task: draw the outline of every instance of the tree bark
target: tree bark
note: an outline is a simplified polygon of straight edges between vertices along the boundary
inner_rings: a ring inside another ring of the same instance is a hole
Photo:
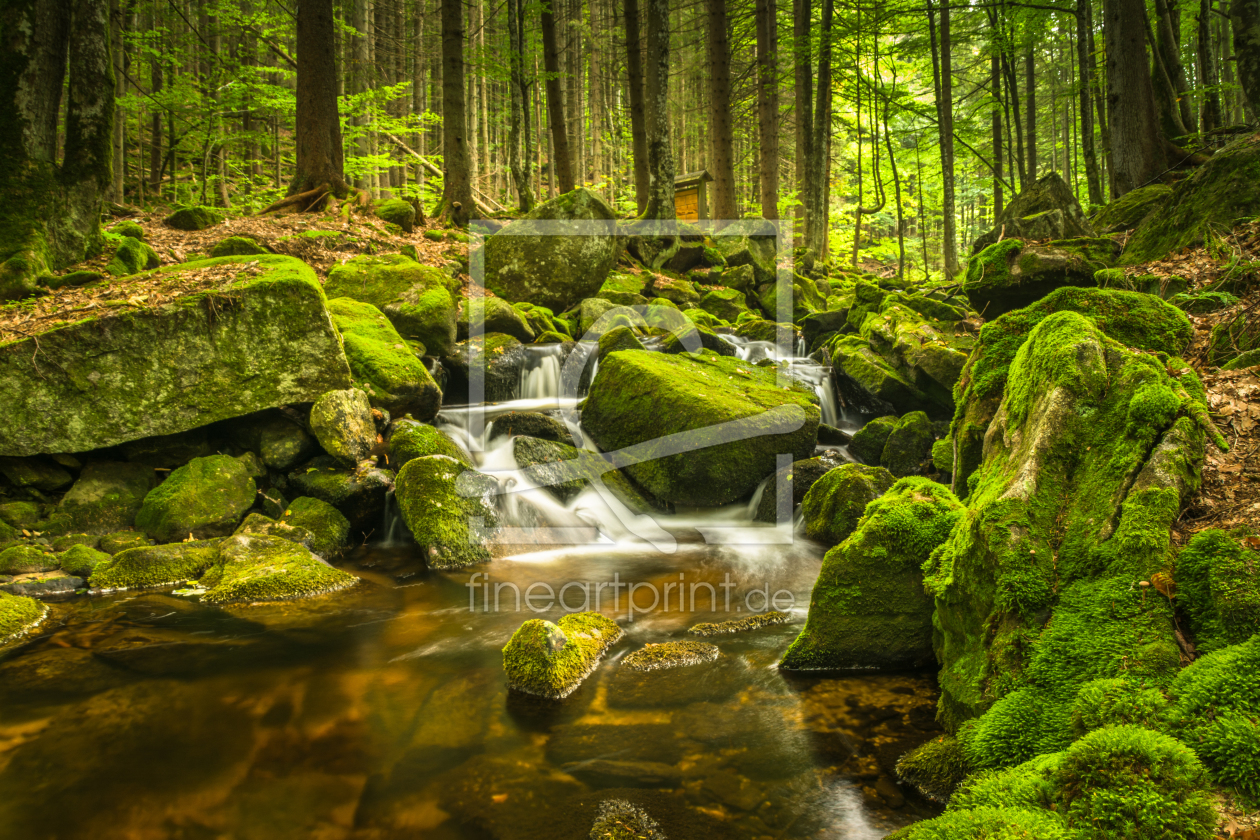
[[[298,69],[296,91],[296,171],[288,189],[287,195],[296,195],[326,184],[331,193],[343,198],[350,190],[344,179],[344,158],[337,104],[338,70],[335,59],[336,51],[332,0],[299,0],[296,31]]]
[[[1156,45],[1160,52],[1163,64],[1166,69],[1174,95],[1181,123],[1189,132],[1195,125],[1194,117],[1190,108],[1190,96],[1181,55],[1180,43],[1179,10],[1175,5],[1176,0],[1154,0],[1157,13],[1157,34]]]
[[[672,153],[668,106],[668,84],[670,65],[670,34],[668,16],[668,0],[647,0],[647,54],[649,58],[646,76],[647,101],[650,131],[648,139],[649,177],[648,200],[644,218],[660,220],[675,220],[674,187],[675,169]]]
[[[802,235],[807,237],[807,227],[809,184],[808,173],[813,135],[811,53],[811,0],[793,0],[793,47],[795,58],[794,92],[795,96],[795,164],[797,204],[795,214]]]
[[[776,8],[776,0],[756,0],[757,29],[758,93],[758,111],[760,204],[763,218],[778,219],[779,183],[779,112],[777,66],[778,58],[778,42]]]
[[[1229,5],[1229,13],[1233,31],[1234,52],[1236,59],[1238,81],[1242,89],[1248,104],[1253,108],[1260,106],[1260,0],[1234,0]]]
[[[1208,88],[1203,95],[1201,114],[1201,126],[1204,134],[1221,126],[1221,105],[1219,92],[1215,89],[1219,82],[1217,75],[1212,45],[1211,19],[1212,9],[1211,0],[1200,0],[1197,17],[1197,55],[1200,84]]]
[[[1110,171],[1112,200],[1152,182],[1167,168],[1163,140],[1157,117],[1146,49],[1147,34],[1144,0],[1104,0],[1104,25],[1107,41],[1107,98],[1111,145]]]
[[[822,264],[828,264],[827,238],[829,215],[828,143],[831,121],[831,38],[834,9],[832,0],[823,0],[819,34],[819,51],[815,106],[807,182],[811,197],[807,212],[806,237],[807,246],[815,251],[815,258]]]
[[[560,74],[555,22],[552,5],[561,0],[551,0],[543,7],[541,15],[544,59],[547,110],[553,154],[551,162],[552,178],[560,194],[574,190],[574,179],[570,156],[569,140],[563,105],[564,91]]]
[[[1081,151],[1086,171],[1088,194],[1090,205],[1103,205],[1102,185],[1094,143],[1094,124],[1091,94],[1094,85],[1092,61],[1090,57],[1088,31],[1090,23],[1089,12],[1090,0],[1078,0],[1076,22],[1076,49],[1080,79],[1079,112],[1081,139]]]
[[[993,162],[993,216],[992,220],[995,226],[1004,206],[1003,181],[1003,129],[1002,118],[1003,114],[1001,97],[1002,81],[999,46],[996,41],[990,48],[990,53],[991,135]],[[990,10],[990,29],[995,34],[997,28],[996,11]]]
[[[710,156],[713,180],[713,195],[712,218],[719,223],[737,218],[735,190],[734,159],[732,136],[730,46],[725,0],[706,0],[707,14],[707,51],[709,67],[709,97]]]
[[[1167,36],[1156,33],[1162,31],[1169,25],[1166,4],[1164,4],[1165,15],[1157,15],[1152,28],[1149,16],[1144,14],[1144,20],[1147,25],[1147,41],[1151,48],[1151,73],[1156,111],[1165,136],[1169,140],[1187,134],[1187,126],[1182,117],[1173,71],[1166,60],[1165,49],[1160,46]]]
[[[942,255],[946,277],[952,278],[959,270],[955,208],[953,130],[952,89],[952,44],[950,26],[950,0],[943,0],[940,9],[941,16],[939,42],[938,46],[932,1],[928,0],[928,7],[938,118],[938,137],[940,148],[942,176]]]
[[[457,227],[466,227],[474,210],[471,177],[471,164],[468,144],[465,99],[464,36],[462,0],[442,0],[443,128],[443,212],[448,220]]]
[[[1034,50],[1030,45],[1025,54],[1026,127],[1027,135],[1026,145],[1027,157],[1027,173],[1031,183],[1035,183],[1038,178],[1037,136],[1036,117],[1037,113],[1035,71],[1035,55]]]
[[[523,0],[507,0],[507,10],[510,46],[510,80],[511,112],[508,144],[509,164],[518,198],[518,208],[523,212],[529,212],[534,204],[529,168],[529,109],[528,86],[525,79],[524,58]]]
[[[638,0],[625,0],[623,16],[624,20],[627,56],[627,77],[628,81],[636,205],[638,214],[643,214],[647,207],[648,188],[647,129],[645,116],[642,36]]]

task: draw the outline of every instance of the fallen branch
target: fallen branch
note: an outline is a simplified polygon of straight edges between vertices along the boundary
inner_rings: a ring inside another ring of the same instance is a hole
[[[330,190],[330,185],[322,184],[311,190],[280,199],[260,211],[255,215],[262,215],[278,211],[290,206],[305,203],[309,204],[327,194]]]
[[[411,148],[399,138],[388,132],[379,132],[396,144],[400,148],[417,159],[425,170],[435,177],[443,177],[442,171],[422,155]],[[474,195],[474,202],[478,211],[487,216],[494,212],[489,205],[484,202],[488,201],[494,202],[474,186],[473,188],[476,192],[481,194],[485,201],[480,200]],[[499,210],[504,209],[499,205]]]

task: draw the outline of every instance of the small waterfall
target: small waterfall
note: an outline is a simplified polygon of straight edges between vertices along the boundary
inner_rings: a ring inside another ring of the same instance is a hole
[[[381,544],[387,547],[399,545],[405,543],[410,536],[409,532],[402,518],[394,489],[389,489],[386,494],[381,531]]]
[[[820,382],[815,388],[820,400],[822,422],[833,427],[838,427],[841,419],[833,381],[830,371],[824,368],[824,373]]]
[[[563,347],[558,345],[526,348],[530,352],[526,363],[522,368],[519,390],[519,398],[533,400],[558,399],[561,395],[561,380]]]
[[[807,345],[802,335],[796,342],[796,355],[799,357],[805,357],[807,354]]]

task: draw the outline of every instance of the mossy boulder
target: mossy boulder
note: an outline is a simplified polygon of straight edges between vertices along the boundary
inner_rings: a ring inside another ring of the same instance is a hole
[[[60,504],[60,510],[69,515],[74,528],[79,531],[94,534],[105,534],[132,526],[147,495],[157,483],[155,470],[149,465],[122,462],[97,461],[87,465]]]
[[[166,226],[177,230],[188,231],[200,231],[219,224],[223,222],[225,218],[220,212],[212,208],[201,206],[191,206],[177,209],[163,220]]]
[[[996,242],[1000,236],[1038,240],[1096,236],[1094,229],[1077,201],[1072,187],[1056,172],[1050,172],[1011,200],[999,216],[993,229],[978,238],[973,245],[972,253],[977,254]]]
[[[497,525],[496,498],[499,486],[491,477],[463,467],[456,459],[443,455],[430,455],[409,460],[397,476],[396,496],[403,519],[431,568],[454,569],[490,559],[485,543],[487,536]],[[469,518],[480,519],[480,526],[470,525]]]
[[[924,412],[913,412],[902,417],[891,430],[880,456],[880,464],[894,476],[899,478],[920,473],[925,463],[930,459],[932,447],[935,438],[931,421]]]
[[[89,581],[91,588],[98,591],[112,591],[151,588],[179,584],[197,579],[217,561],[220,539],[133,548],[115,554],[109,563],[97,566]]]
[[[815,457],[796,461],[772,474],[766,481],[761,492],[761,497],[753,517],[755,522],[790,522],[796,509],[803,501],[810,489],[831,470],[836,466],[836,462],[822,457]],[[780,487],[785,487],[784,498],[780,500]],[[820,434],[824,427],[820,424]],[[785,503],[781,509],[780,501]]]
[[[59,490],[73,483],[73,477],[61,464],[40,458],[18,458],[0,457],[0,474],[16,487],[28,487],[47,492]]]
[[[230,426],[231,433],[241,447],[258,454],[264,465],[270,469],[285,471],[310,458],[318,446],[317,442],[295,418],[278,411],[267,411],[233,421]]]
[[[1170,603],[1137,587],[1170,564],[1170,529],[1184,501],[1198,488],[1205,438],[1196,379],[1168,359],[1133,350],[1106,336],[1088,316],[1061,310],[1040,320],[1011,363],[1004,394],[986,433],[983,462],[970,479],[967,516],[924,566],[924,583],[936,600],[936,655],[941,667],[940,720],[953,732],[971,718],[965,741],[977,767],[1005,767],[1066,746],[1074,694],[1087,681],[1122,675],[1166,680],[1177,669],[1180,657]]]
[[[32,529],[41,518],[41,510],[38,503],[28,501],[0,502],[0,520],[18,529]]]
[[[454,346],[450,352],[442,357],[442,363],[450,378],[444,390],[444,401],[454,404],[469,402],[498,402],[516,399],[519,394],[522,372],[528,357],[528,352],[519,340],[507,335],[491,333],[484,336],[471,338]]]
[[[230,236],[219,241],[211,248],[210,257],[260,255],[269,253],[268,249],[253,238],[248,236]]]
[[[136,517],[136,526],[158,542],[177,542],[188,538],[203,539],[230,535],[256,499],[256,487],[246,468],[236,459],[223,454],[196,459],[171,473],[163,483],[148,493]]]
[[[221,258],[159,269],[151,278],[159,282],[166,273],[198,271],[255,261],[257,265],[231,282],[151,308],[134,308],[53,328],[37,335],[0,345],[0,404],[6,406],[8,421],[0,429],[0,452],[11,455],[86,451],[151,436],[171,434],[280,405],[311,401],[327,390],[346,387],[351,375],[314,271],[302,261],[282,256]]]
[[[699,301],[698,308],[724,321],[735,322],[742,313],[752,313],[748,307],[744,293],[737,289],[731,288],[715,289],[709,290]]]
[[[453,458],[466,468],[473,468],[471,456],[457,443],[443,432],[430,425],[408,420],[399,420],[392,425],[388,442],[389,466],[399,472],[408,462],[416,458],[434,455],[443,455]]]
[[[896,775],[900,782],[913,788],[926,798],[941,803],[948,803],[955,789],[973,771],[961,746],[953,736],[943,735],[912,750],[901,757],[895,766]]]
[[[1177,601],[1189,621],[1197,651],[1204,653],[1245,641],[1260,630],[1260,553],[1248,547],[1247,541],[1255,537],[1244,529],[1232,534],[1218,529],[1210,529],[1195,535],[1178,556],[1176,561]]]
[[[218,562],[203,577],[199,583],[208,590],[201,597],[202,601],[210,604],[252,603],[296,599],[329,593],[354,585],[358,579],[346,572],[333,568],[314,555],[306,547],[279,537],[242,534],[225,539],[220,546]]]
[[[482,335],[496,333],[509,335],[524,343],[532,343],[535,339],[535,332],[528,324],[525,317],[507,301],[493,297],[484,296],[465,299],[459,318],[458,335],[462,340],[474,335]]]
[[[633,461],[624,467],[629,476],[661,501],[697,505],[722,505],[751,493],[762,479],[774,472],[778,453],[791,453],[796,461],[812,454],[820,415],[813,392],[792,381],[780,382],[775,369],[758,368],[735,359],[709,354],[669,355],[634,350],[611,353],[602,361],[582,413],[582,426],[605,453],[632,447]]]
[[[58,558],[58,564],[61,569],[69,574],[86,580],[90,578],[98,566],[111,561],[111,555],[88,546],[80,544],[72,546],[61,553]]]
[[[614,272],[605,279],[598,291],[594,296],[608,301],[616,305],[625,306],[645,305],[649,302],[645,294],[647,282],[651,279],[649,275],[618,272]]]
[[[370,403],[366,393],[358,389],[352,388],[347,390],[330,391],[320,396],[312,407],[310,418],[311,430],[325,452],[345,466],[353,466],[367,458],[376,442],[377,433]]]
[[[140,240],[144,240],[146,237],[143,227],[136,221],[127,219],[113,225],[108,232],[121,236]]]
[[[620,326],[603,334],[599,339],[597,353],[597,358],[602,359],[610,353],[620,350],[643,350],[644,346],[636,335],[634,330],[627,326]]]
[[[289,490],[296,496],[309,496],[330,504],[344,515],[355,531],[370,531],[378,527],[385,507],[387,492],[394,487],[394,475],[389,471],[362,465],[355,467],[344,466],[330,456],[317,456],[288,474]]]
[[[416,217],[416,208],[410,202],[400,198],[392,198],[381,202],[376,205],[375,211],[377,216],[386,222],[396,225],[408,234],[413,233]]]
[[[776,610],[768,611],[745,617],[716,623],[706,622],[694,625],[687,631],[692,634],[707,637],[751,631],[765,627],[789,623],[792,618],[790,614]]]
[[[13,595],[0,591],[0,644],[22,637],[38,626],[44,619],[48,612],[48,607],[33,598]]]
[[[57,556],[45,548],[33,545],[13,545],[0,552],[0,574],[7,575],[17,575],[52,571],[59,568]]]
[[[310,497],[297,497],[286,506],[280,521],[297,528],[302,528],[311,534],[311,548],[314,553],[326,559],[334,558],[342,552],[348,543],[351,528],[350,523],[336,508],[326,502]]]
[[[867,464],[878,465],[889,437],[900,420],[896,415],[887,415],[872,419],[854,434],[848,448],[851,455]]]
[[[713,238],[714,246],[728,267],[750,266],[753,270],[755,285],[761,285],[775,282],[777,276],[776,261],[776,231],[772,223],[761,220],[741,220],[723,227]]]
[[[621,659],[621,667],[634,671],[644,671],[661,670],[692,666],[716,661],[720,655],[720,649],[714,644],[689,640],[677,640],[660,643],[650,643],[644,647],[631,652]]]
[[[457,311],[452,295],[450,278],[438,268],[422,265],[402,254],[373,256],[369,255],[356,257],[330,269],[324,289],[328,298],[348,297],[374,306],[383,312],[403,338],[421,342],[429,355],[440,356],[449,351],[456,341]]]
[[[972,307],[987,319],[993,319],[1005,313],[1031,304],[1063,286],[1091,287],[1096,285],[1095,273],[1114,262],[1116,244],[1109,240],[1072,240],[1041,245],[1027,245],[1020,240],[1008,239],[994,244],[972,258],[969,264],[963,289]]]
[[[503,650],[503,665],[510,690],[552,699],[560,699],[570,695],[593,670],[606,650],[623,637],[624,633],[614,621],[596,612],[583,612],[565,615],[555,624],[542,619],[530,619],[518,628]]]
[[[152,541],[142,532],[131,530],[119,531],[103,535],[99,538],[98,547],[103,551],[111,555],[115,555],[131,548],[148,547]]]
[[[486,287],[501,297],[511,300],[526,300],[559,312],[598,292],[617,258],[619,247],[614,212],[596,193],[584,188],[578,188],[539,205],[486,240],[484,251]]]
[[[672,332],[661,341],[659,351],[666,354],[695,353],[705,350],[721,356],[733,357],[737,355],[735,346],[707,327],[689,325]]]
[[[1159,212],[1148,214],[1127,241],[1122,259],[1123,264],[1140,264],[1161,258],[1175,251],[1199,244],[1216,231],[1229,231],[1238,219],[1254,217],[1260,208],[1260,135],[1253,133],[1234,141],[1214,154],[1207,163],[1194,169],[1190,175],[1176,184],[1160,205]]]
[[[161,260],[157,253],[148,245],[139,239],[128,237],[118,237],[114,254],[106,268],[108,274],[118,277],[132,275],[146,270],[158,268],[161,264]]]
[[[495,417],[488,435],[488,441],[494,441],[502,437],[523,436],[569,444],[573,444],[573,436],[566,425],[556,418],[537,412],[520,412],[512,411]]]
[[[1116,199],[1095,214],[1091,221],[1095,229],[1101,234],[1118,233],[1135,229],[1173,193],[1173,188],[1165,184],[1156,183],[1133,190]]]
[[[828,471],[806,493],[802,502],[802,511],[806,536],[831,545],[841,543],[855,531],[869,503],[886,493],[897,480],[888,470],[878,466],[866,466],[859,464],[844,464]]]
[[[936,415],[946,410],[914,382],[912,374],[898,369],[894,362],[873,349],[868,340],[858,335],[836,335],[824,345],[832,360],[832,367],[837,388],[848,406],[864,414],[898,414],[916,411],[926,411]]]
[[[370,304],[347,298],[337,298],[328,301],[328,308],[341,335],[355,386],[368,395],[371,402],[387,410],[393,415],[408,413],[421,420],[431,419],[440,410],[442,394],[431,374],[381,311]]]
[[[525,476],[535,484],[545,489],[566,504],[592,483],[609,492],[635,514],[651,513],[658,505],[657,501],[648,497],[600,454],[583,449],[579,450],[569,443],[517,435],[513,440],[513,455]]]
[[[933,600],[922,588],[922,561],[946,540],[965,510],[948,489],[922,477],[899,479],[886,493],[869,503],[854,533],[827,553],[813,590],[806,626],[785,654],[780,666],[792,669],[838,668],[842,669],[899,668],[921,667],[933,661]]]
[[[656,299],[668,300],[680,306],[685,306],[697,303],[700,298],[694,284],[689,281],[660,275],[653,279],[652,290]]]

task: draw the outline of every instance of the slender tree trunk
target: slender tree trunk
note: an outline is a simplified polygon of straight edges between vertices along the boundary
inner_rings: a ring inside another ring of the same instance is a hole
[[[1035,51],[1030,45],[1025,53],[1026,128],[1027,132],[1026,148],[1027,152],[1027,172],[1031,183],[1035,183],[1038,177],[1037,134],[1036,120],[1037,114],[1035,60]]]
[[[674,185],[675,171],[671,145],[668,106],[668,85],[670,66],[670,32],[668,16],[669,0],[647,0],[647,53],[649,60],[647,67],[646,84],[650,132],[648,140],[649,184],[647,209],[643,215],[646,219],[675,220]]]
[[[1163,140],[1156,114],[1146,49],[1145,9],[1143,0],[1104,0],[1104,23],[1107,41],[1108,120],[1111,132],[1111,189],[1113,200],[1132,190],[1153,182],[1166,168]]]
[[[807,239],[809,182],[808,177],[813,134],[811,54],[811,31],[812,17],[811,0],[793,0],[793,44],[795,73],[794,77],[795,143],[795,167],[797,202],[795,215],[800,235],[806,237],[805,247],[810,247]]]
[[[116,102],[124,97],[126,92],[126,80],[124,72],[125,50],[125,14],[120,0],[112,0],[110,12],[111,53],[114,67],[114,94]],[[118,203],[125,203],[125,167],[126,117],[125,112],[116,105],[113,138],[113,179],[111,189],[111,199]]]
[[[1196,123],[1190,107],[1190,96],[1181,55],[1179,24],[1179,9],[1175,6],[1176,0],[1154,0],[1157,13],[1157,30],[1156,47],[1159,51],[1173,92],[1181,123],[1188,132]]]
[[[551,161],[552,182],[561,194],[574,189],[574,179],[570,156],[569,139],[563,104],[564,91],[560,73],[554,13],[551,5],[561,0],[550,0],[549,4],[543,7],[541,16],[544,63],[546,74],[546,88],[547,110],[553,153]]]
[[[471,166],[466,125],[464,48],[465,44],[462,0],[442,0],[443,116],[443,212],[452,225],[466,228],[474,210],[471,176]]]
[[[1253,108],[1260,106],[1260,3],[1255,0],[1233,0],[1229,4],[1229,14],[1233,30],[1233,42],[1237,68],[1237,78],[1249,105]]]
[[[778,44],[776,0],[756,0],[758,81],[758,117],[760,202],[763,219],[778,219],[779,183],[779,113],[778,90]]]
[[[933,57],[938,117],[938,135],[940,146],[942,177],[942,215],[943,259],[946,276],[951,278],[959,272],[955,208],[953,130],[952,89],[952,43],[950,27],[950,0],[942,0],[939,43],[938,47],[932,0],[928,0],[928,10]]]
[[[1197,55],[1200,85],[1207,87],[1202,99],[1201,120],[1201,128],[1204,133],[1210,132],[1221,126],[1221,105],[1219,92],[1216,88],[1218,81],[1213,51],[1211,26],[1212,4],[1211,0],[1200,0],[1196,19],[1197,25]]]
[[[508,140],[509,162],[518,198],[518,207],[523,212],[529,212],[534,204],[529,171],[529,110],[528,87],[525,79],[524,64],[523,0],[507,0],[508,25],[510,40],[510,67],[511,121]]]
[[[999,50],[1000,46],[995,41],[990,48],[990,84],[992,101],[990,111],[993,166],[993,222],[996,227],[1004,205],[1003,180],[1003,135],[1001,90],[1002,84]],[[990,9],[990,28],[996,33],[997,27],[996,12]]]
[[[715,221],[722,222],[736,218],[734,155],[732,145],[731,82],[731,58],[725,0],[706,0],[707,14],[707,50],[709,69],[709,81],[708,94],[711,149],[710,153],[713,195],[712,217]]]
[[[296,171],[288,190],[288,195],[296,195],[326,185],[331,193],[343,198],[350,189],[344,180],[344,158],[337,105],[338,68],[335,60],[336,48],[332,0],[299,0],[296,31],[297,54],[296,113]]]
[[[807,219],[807,246],[815,250],[816,258],[823,264],[829,264],[829,252],[827,248],[827,237],[829,225],[829,199],[828,158],[831,123],[831,40],[834,9],[832,0],[823,0],[819,34],[819,48],[816,103],[813,119],[813,135],[807,184],[812,193]]]
[[[1103,205],[1102,184],[1094,144],[1094,125],[1091,92],[1094,85],[1092,62],[1090,58],[1088,32],[1089,20],[1087,14],[1090,0],[1078,0],[1076,22],[1076,50],[1080,79],[1079,105],[1081,150],[1086,173],[1089,202],[1093,205]]]
[[[648,189],[647,130],[644,105],[644,92],[642,34],[639,11],[638,0],[625,0],[624,11],[624,20],[627,56],[627,75],[629,94],[633,163],[637,212],[641,215],[646,210]]]

